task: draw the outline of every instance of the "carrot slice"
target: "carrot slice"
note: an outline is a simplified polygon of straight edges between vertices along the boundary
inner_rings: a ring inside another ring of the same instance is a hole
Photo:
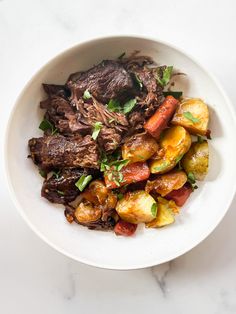
[[[166,128],[168,123],[172,117],[176,109],[179,102],[177,99],[170,95],[166,97],[164,101],[156,111],[152,117],[144,124],[144,127],[150,135],[151,134],[154,138],[158,139],[159,138],[162,131]]]
[[[145,180],[150,176],[150,171],[148,166],[146,162],[136,162],[123,167],[118,173],[112,168],[104,174],[104,178],[106,186],[108,189],[112,189],[129,184]]]

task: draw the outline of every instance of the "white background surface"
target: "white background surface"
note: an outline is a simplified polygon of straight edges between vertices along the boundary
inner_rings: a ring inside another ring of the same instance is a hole
[[[236,20],[236,5],[234,0],[216,1],[169,1],[139,1],[135,0],[103,1],[55,1],[0,0],[0,76],[1,96],[0,101],[2,134],[0,138],[1,145],[0,166],[1,189],[0,251],[0,313],[40,314],[83,313],[143,313],[148,311],[153,313],[198,314],[219,314],[236,313],[236,247],[235,243],[236,199],[222,222],[217,228],[204,242],[187,254],[169,263],[149,269],[123,272],[100,270],[77,263],[61,255],[49,247],[34,235],[16,211],[9,197],[4,177],[3,152],[3,135],[8,117],[15,100],[24,85],[39,67],[59,52],[81,41],[100,36],[115,34],[133,34],[150,36],[173,43],[193,55],[219,79],[232,101],[236,103],[235,75],[236,57],[236,42],[235,38]]]

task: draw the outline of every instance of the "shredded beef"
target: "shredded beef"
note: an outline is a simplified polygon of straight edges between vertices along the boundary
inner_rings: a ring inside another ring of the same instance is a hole
[[[61,169],[65,167],[69,167],[74,168],[78,167],[93,168],[98,168],[99,166],[98,162],[99,156],[96,142],[92,140],[91,136],[88,135],[83,138],[79,137],[73,137],[67,138],[61,135],[55,135],[53,136],[46,136],[38,138],[33,138],[29,140],[29,146],[32,160],[42,169]]]
[[[79,180],[82,175],[86,175],[91,174],[91,170],[87,169],[63,169],[57,176],[53,175],[48,179],[44,181],[41,192],[41,195],[53,203],[66,204],[64,203],[72,202],[77,196],[80,192],[78,188],[74,184]]]
[[[86,89],[97,99],[103,103],[107,103],[111,99],[120,99],[125,94],[132,92],[133,86],[133,82],[129,73],[125,69],[122,64],[116,61],[110,60],[105,60],[100,63],[87,71],[83,72],[78,72],[71,75],[68,80],[67,85],[71,91],[72,95],[76,95],[77,99],[81,97]]]

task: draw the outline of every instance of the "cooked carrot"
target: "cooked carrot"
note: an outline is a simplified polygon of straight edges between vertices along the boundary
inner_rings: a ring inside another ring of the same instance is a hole
[[[156,111],[152,117],[144,124],[144,127],[147,131],[149,133],[155,138],[157,139],[159,138],[162,131],[166,128],[168,123],[172,117],[176,109],[179,102],[179,101],[172,96],[170,96],[170,95],[166,97],[164,101]]]
[[[189,184],[185,184],[184,186],[177,190],[174,190],[170,192],[170,193],[165,196],[166,199],[175,201],[176,205],[179,206],[183,206],[192,192],[193,192],[192,188]]]
[[[138,162],[130,164],[126,166],[125,166],[118,172],[113,168],[105,173],[104,177],[105,183],[107,188],[112,189],[129,184],[145,180],[150,176],[150,171],[148,166],[146,162]]]

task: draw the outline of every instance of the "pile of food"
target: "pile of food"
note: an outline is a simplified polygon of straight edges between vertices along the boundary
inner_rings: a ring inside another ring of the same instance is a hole
[[[114,230],[117,235],[131,236],[135,231],[138,223],[144,223],[149,228],[157,228],[173,223],[180,208],[197,186],[195,181],[203,180],[208,170],[209,153],[207,139],[211,137],[208,129],[209,115],[208,106],[199,98],[184,98],[181,91],[171,91],[176,73],[171,66],[157,66],[151,58],[135,53],[129,57],[121,56],[115,60],[106,60],[86,71],[71,74],[65,85],[56,85],[42,84],[48,98],[40,102],[40,108],[45,110],[44,118],[39,127],[44,133],[42,137],[29,139],[30,158],[38,166],[39,172],[44,179],[41,195],[51,202],[65,205],[65,218],[71,223],[75,222],[91,229]]]

